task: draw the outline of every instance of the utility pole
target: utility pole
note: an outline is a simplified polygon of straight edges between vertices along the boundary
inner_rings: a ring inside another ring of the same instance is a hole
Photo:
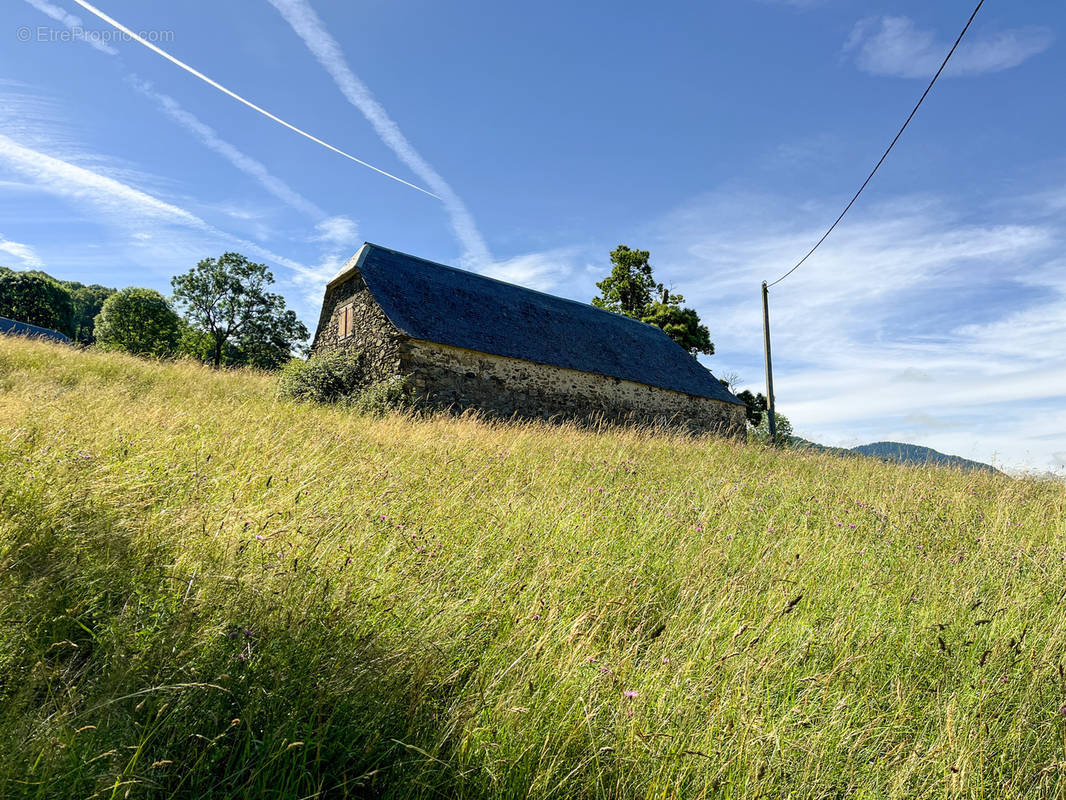
[[[762,296],[764,331],[764,349],[766,373],[768,412],[768,425],[772,445],[777,445],[774,395],[771,352],[768,304],[768,288],[765,280],[762,284]]]

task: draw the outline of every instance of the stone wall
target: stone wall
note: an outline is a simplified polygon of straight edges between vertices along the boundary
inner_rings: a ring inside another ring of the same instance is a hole
[[[312,348],[313,352],[329,349],[354,348],[362,352],[370,380],[377,381],[402,373],[401,345],[405,338],[391,323],[372,296],[357,271],[341,281],[327,287],[319,323]],[[343,337],[340,330],[341,315],[346,306],[351,308],[351,336]]]
[[[567,419],[592,420],[602,417],[612,421],[634,424],[668,423],[698,433],[711,432],[729,436],[739,436],[746,428],[744,406],[685,394],[625,380],[514,359],[433,343],[409,340],[401,344],[403,370],[420,400],[432,407],[460,409],[475,408],[496,416],[542,419]]]

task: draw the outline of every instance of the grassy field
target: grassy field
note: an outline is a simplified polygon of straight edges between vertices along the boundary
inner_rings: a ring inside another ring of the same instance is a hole
[[[695,798],[1066,797],[1066,488],[1057,484],[914,468],[649,433],[486,423],[470,419],[375,417],[278,401],[271,376],[150,362],[0,338],[0,796],[7,798]]]

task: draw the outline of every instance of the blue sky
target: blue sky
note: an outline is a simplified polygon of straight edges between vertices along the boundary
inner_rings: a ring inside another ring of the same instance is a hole
[[[158,3],[100,0],[97,7],[227,87],[332,145],[442,197],[438,200],[354,163],[266,119],[134,42],[113,39],[114,30],[71,0],[7,0],[0,59],[0,264],[43,269],[66,279],[169,290],[170,276],[232,248],[270,265],[289,301],[313,329],[324,282],[365,240],[581,300],[590,299],[617,243],[651,250],[658,277],[684,294],[710,327],[718,354],[703,361],[716,373],[762,389],[760,282],[782,274],[809,248],[850,197],[912,106],[973,7],[970,0],[858,2],[854,0],[736,0],[726,3],[508,3],[306,0]],[[838,231],[801,270],[772,290],[776,395],[798,433],[828,444],[851,445],[882,439],[909,441],[1018,469],[1044,470],[1066,465],[1066,105],[1062,101],[1066,7],[1059,0],[1007,3],[989,0],[949,69],[886,165]]]

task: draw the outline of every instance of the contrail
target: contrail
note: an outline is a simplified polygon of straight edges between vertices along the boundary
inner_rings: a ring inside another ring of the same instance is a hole
[[[187,72],[227,95],[275,122],[312,141],[340,155],[391,179],[443,202],[447,202],[441,196],[372,165],[342,150],[287,122],[227,88],[142,37],[124,25],[84,0],[73,1],[87,11]]]
[[[444,205],[450,218],[452,227],[464,251],[463,258],[466,266],[484,267],[492,263],[491,254],[467,207],[446,181],[435,171],[413,147],[368,88],[350,69],[339,44],[330,34],[321,20],[306,0],[269,0],[304,42],[312,53],[331,76],[346,99],[365,116],[385,144],[417,175],[429,186]]]
[[[312,217],[324,218],[329,216],[314,203],[297,192],[279,178],[270,173],[265,165],[244,153],[222,138],[209,126],[183,108],[171,97],[155,90],[151,84],[131,75],[127,82],[145,96],[155,101],[170,118],[190,132],[207,147],[219,154],[235,167],[257,181],[268,191],[284,203]]]
[[[331,217],[314,203],[297,192],[269,171],[265,165],[244,153],[221,137],[210,127],[184,108],[173,98],[156,90],[151,83],[140,79],[134,73],[129,73],[126,80],[129,85],[157,103],[167,116],[187,130],[203,144],[223,157],[239,170],[258,182],[269,192],[286,204],[304,213],[320,219],[319,226],[330,223],[336,231],[339,220],[347,219],[340,217]],[[28,4],[67,26],[72,31],[82,30],[82,19],[45,0],[25,0]],[[90,37],[81,37],[83,41],[110,56],[118,57],[120,52]]]
[[[28,4],[55,20],[62,23],[69,29],[73,31],[80,29],[82,24],[80,18],[45,0],[25,0]],[[84,37],[83,40],[93,48],[112,56],[118,55],[118,51],[107,44],[92,37]]]

